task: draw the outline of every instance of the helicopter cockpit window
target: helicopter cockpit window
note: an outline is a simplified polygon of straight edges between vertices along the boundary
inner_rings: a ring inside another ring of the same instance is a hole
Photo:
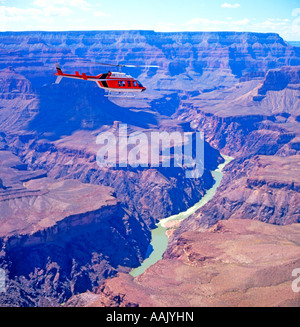
[[[137,79],[137,82],[139,86],[139,87],[143,87],[143,86]]]
[[[137,85],[136,81],[133,81],[133,86],[136,87],[137,87]]]

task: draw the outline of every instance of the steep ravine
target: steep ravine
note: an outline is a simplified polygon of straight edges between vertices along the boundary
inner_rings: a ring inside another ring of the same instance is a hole
[[[167,225],[172,224],[179,225],[181,222],[189,217],[213,198],[216,191],[219,186],[222,179],[222,170],[229,162],[233,160],[231,157],[223,156],[224,162],[218,166],[216,170],[212,172],[214,179],[214,183],[210,189],[206,191],[202,198],[194,205],[187,210],[171,216],[160,220],[155,229],[152,230],[150,247],[152,252],[150,254],[141,264],[141,265],[131,271],[130,274],[131,276],[136,277],[144,273],[146,269],[155,264],[158,260],[162,259],[166,250],[168,246]]]

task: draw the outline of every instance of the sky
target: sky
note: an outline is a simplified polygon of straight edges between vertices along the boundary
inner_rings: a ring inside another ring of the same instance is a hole
[[[300,41],[300,0],[161,0],[50,0],[0,0],[0,31],[31,31],[35,30],[52,31],[77,30],[150,30],[166,32],[185,31],[235,31],[268,32],[279,33],[286,41]]]

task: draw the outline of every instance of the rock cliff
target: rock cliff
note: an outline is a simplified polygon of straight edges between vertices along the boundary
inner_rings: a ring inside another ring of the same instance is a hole
[[[114,192],[112,188],[98,185],[84,184],[76,180],[64,179],[52,179],[44,176],[44,172],[31,172],[17,166],[20,162],[17,157],[6,151],[0,151],[0,157],[6,168],[2,168],[0,173],[3,187],[0,193],[0,221],[1,225],[0,240],[1,247],[0,266],[7,271],[6,282],[7,287],[6,293],[0,295],[0,302],[2,306],[23,306],[56,305],[65,301],[72,295],[87,290],[93,290],[107,277],[115,274],[120,268],[138,264],[145,255],[150,237],[149,230],[141,225],[126,212],[118,200],[113,196]]]
[[[241,165],[233,163],[226,169],[230,170],[228,176],[224,178],[222,185],[218,190],[216,194],[216,200],[209,203],[182,223],[182,230],[196,230],[202,227],[208,227],[220,220],[232,218],[260,220],[261,221],[278,225],[282,225],[296,223],[300,223],[300,212],[297,204],[300,200],[299,155],[289,156],[290,157],[270,156],[258,156],[247,159]]]

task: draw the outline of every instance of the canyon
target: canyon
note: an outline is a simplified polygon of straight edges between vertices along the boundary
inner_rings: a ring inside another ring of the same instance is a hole
[[[182,221],[167,224],[168,229],[169,245],[162,259],[135,278],[119,272],[117,278],[106,280],[92,298],[86,293],[72,297],[67,304],[71,306],[180,306],[299,306],[299,294],[292,291],[292,271],[299,266],[299,221],[300,217],[299,204],[299,149],[297,145],[299,136],[298,118],[299,114],[299,67],[268,72],[264,78],[250,91],[242,84],[250,82],[240,82],[237,93],[234,97],[230,91],[212,91],[213,95],[199,95],[195,101],[188,99],[182,102],[182,107],[173,115],[189,121],[195,126],[204,130],[208,140],[224,153],[233,155],[235,159],[224,168],[224,177],[212,200],[186,219]],[[279,82],[282,81],[282,71],[289,82],[282,87],[269,82],[270,77],[278,76]],[[271,85],[265,93],[268,101],[253,99],[259,91],[267,86]],[[285,105],[280,106],[282,100]]]
[[[298,263],[299,184],[300,49],[287,43],[276,33],[202,32],[196,33],[158,33],[150,31],[79,31],[75,32],[0,32],[0,158],[1,265],[7,272],[9,293],[0,295],[0,305],[31,306],[58,305],[65,302],[69,305],[115,306],[146,305],[254,305],[273,305],[298,304],[299,296],[287,290],[291,271]],[[131,132],[150,133],[154,131],[205,132],[204,175],[198,179],[184,179],[184,168],[99,168],[96,162],[97,147],[96,138],[100,132],[116,133],[119,122],[127,124]],[[127,72],[139,79],[147,88],[146,93],[133,99],[108,99],[94,83],[64,81],[55,86],[55,62],[59,62],[63,70],[72,73],[76,70],[91,74],[99,74],[99,67],[91,65],[88,61],[159,65],[159,69],[134,68]],[[160,219],[185,210],[197,202],[213,184],[212,172],[223,160],[220,152],[235,158],[225,169],[225,174],[214,198],[182,223],[169,231],[169,246],[162,260],[134,279],[127,273],[145,259],[151,235],[150,231]],[[267,302],[268,295],[283,291],[285,295],[281,301]],[[188,296],[193,279],[199,281],[199,287]],[[238,283],[229,281],[237,264]],[[175,302],[174,295],[178,290],[181,295]],[[174,278],[167,277],[169,271],[174,271]],[[270,251],[279,255],[268,257]],[[268,279],[271,271],[276,277]],[[282,244],[286,244],[284,258]],[[259,253],[256,259],[251,253]],[[154,283],[157,290],[152,294]],[[212,288],[206,293],[209,284]]]

